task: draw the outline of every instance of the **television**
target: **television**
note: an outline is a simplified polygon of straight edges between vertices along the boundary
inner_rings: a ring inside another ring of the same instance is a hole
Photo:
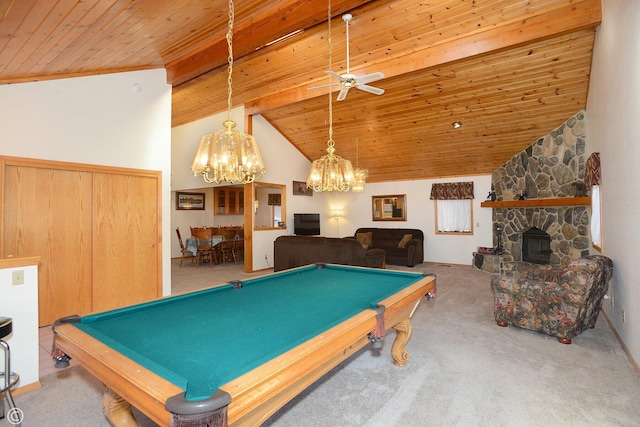
[[[320,235],[320,215],[317,213],[294,213],[294,235],[304,235],[309,236],[316,235]]]

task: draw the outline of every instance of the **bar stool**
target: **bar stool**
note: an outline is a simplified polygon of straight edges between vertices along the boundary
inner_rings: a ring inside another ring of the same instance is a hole
[[[17,414],[11,413],[16,411],[16,407],[11,394],[11,388],[17,384],[19,380],[19,375],[11,371],[10,364],[10,349],[8,344],[3,339],[12,333],[12,318],[0,317],[0,346],[4,352],[5,367],[4,372],[0,372],[0,377],[4,377],[4,381],[0,383],[0,419],[5,418],[5,413],[4,402],[1,395],[4,393],[10,408],[10,418],[13,418]],[[21,420],[13,420],[18,422]],[[20,417],[19,412],[18,413],[18,417]]]

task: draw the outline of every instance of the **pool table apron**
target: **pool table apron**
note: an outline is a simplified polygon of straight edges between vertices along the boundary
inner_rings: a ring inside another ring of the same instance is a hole
[[[220,388],[232,396],[227,415],[229,425],[259,425],[289,401],[326,373],[370,342],[368,335],[377,327],[376,310],[367,309],[338,325],[227,383]],[[108,387],[103,400],[103,408],[108,419],[116,426],[137,426],[129,405],[134,406],[159,425],[171,427],[173,416],[164,406],[168,398],[184,392],[184,390],[128,358],[70,324],[64,324],[56,327],[56,346]],[[385,307],[384,322],[396,331],[396,337],[390,349],[395,366],[405,367],[410,353],[404,348],[412,332],[410,318],[424,295],[435,292],[435,276],[426,277],[382,301],[380,305]]]

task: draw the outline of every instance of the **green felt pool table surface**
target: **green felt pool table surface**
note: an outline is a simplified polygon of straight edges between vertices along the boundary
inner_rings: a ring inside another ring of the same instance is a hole
[[[320,264],[308,266],[248,280],[241,283],[232,283],[101,313],[81,317],[73,326],[129,359],[185,391],[184,400],[192,401],[204,400],[215,394],[222,386],[339,325],[359,314],[369,312],[375,317],[377,307],[382,301],[419,282],[425,282],[425,275],[417,273]]]

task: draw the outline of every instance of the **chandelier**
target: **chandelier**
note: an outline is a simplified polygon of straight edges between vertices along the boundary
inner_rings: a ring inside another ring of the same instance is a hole
[[[330,191],[346,192],[356,184],[355,176],[351,162],[334,154],[335,150],[335,144],[333,137],[332,94],[329,89],[329,138],[327,142],[327,154],[317,160],[313,161],[306,183],[307,187],[312,188],[315,192]],[[328,9],[328,31],[329,53],[329,70],[332,70],[331,37],[331,1],[329,0]],[[331,76],[329,76],[329,87],[331,87]]]
[[[222,182],[235,183],[250,183],[264,174],[265,168],[255,139],[251,134],[246,134],[235,129],[236,124],[231,118],[232,81],[233,61],[232,39],[234,20],[234,9],[233,0],[229,0],[229,13],[228,30],[226,36],[228,51],[228,76],[227,119],[223,123],[223,129],[202,136],[192,164],[192,170],[194,176],[201,175],[206,183],[218,183]]]
[[[359,138],[356,138],[356,169],[354,169],[354,173],[355,183],[352,187],[352,191],[358,193],[363,192],[366,181],[366,178],[368,178],[368,170],[359,168]]]

